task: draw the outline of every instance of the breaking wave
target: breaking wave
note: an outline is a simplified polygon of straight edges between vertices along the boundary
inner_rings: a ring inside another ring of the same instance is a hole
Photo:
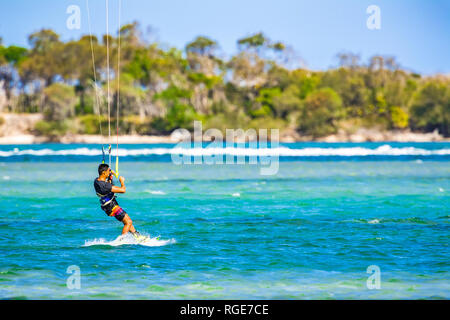
[[[346,157],[385,156],[445,156],[450,155],[450,149],[438,149],[430,150],[421,148],[409,147],[392,147],[389,145],[383,145],[374,149],[359,147],[347,147],[329,148],[311,147],[294,149],[286,147],[268,148],[248,148],[238,147],[216,148],[183,148],[179,147],[169,148],[146,148],[130,149],[120,148],[118,152],[120,157],[159,156],[181,155],[192,156],[212,156],[221,155],[244,156],[268,156],[291,157],[325,157],[329,156]],[[78,148],[61,150],[53,150],[49,148],[41,149],[29,149],[19,150],[18,148],[8,151],[0,151],[0,157],[6,158],[10,157],[31,156],[37,157],[54,156],[82,156],[89,157],[100,156],[102,153],[100,149],[82,147]],[[116,150],[112,153],[116,156]]]
[[[112,241],[108,241],[102,238],[93,240],[86,240],[84,246],[82,247],[101,246],[113,246],[113,247],[125,245],[138,245],[150,247],[156,247],[168,245],[177,243],[175,239],[161,240],[157,237],[153,238],[149,238],[147,241],[141,242],[136,241],[132,235],[126,234],[127,235],[122,235],[118,237]]]

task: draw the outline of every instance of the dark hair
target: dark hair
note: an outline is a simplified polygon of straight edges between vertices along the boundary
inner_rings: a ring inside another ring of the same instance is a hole
[[[106,164],[103,163],[99,165],[98,170],[99,175],[102,175],[102,173],[108,170],[109,166],[110,165]]]

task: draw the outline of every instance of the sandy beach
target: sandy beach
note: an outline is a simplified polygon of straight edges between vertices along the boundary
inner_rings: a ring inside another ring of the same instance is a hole
[[[431,142],[450,141],[437,133],[389,132],[380,132],[368,130],[362,130],[354,134],[349,135],[343,134],[337,134],[314,140],[309,137],[304,137],[299,139],[295,139],[291,137],[281,137],[280,142],[284,143],[313,141],[333,143],[344,142]],[[106,143],[105,137],[102,138],[100,135],[66,135],[56,140],[49,137],[37,136],[30,134],[23,134],[19,135],[13,135],[0,137],[0,145],[21,145],[36,144],[52,142],[66,144],[97,144]],[[119,136],[119,142],[122,144],[148,144],[177,143],[181,141],[178,139],[174,139],[169,136],[150,136],[128,135]],[[115,137],[112,142],[115,143]]]

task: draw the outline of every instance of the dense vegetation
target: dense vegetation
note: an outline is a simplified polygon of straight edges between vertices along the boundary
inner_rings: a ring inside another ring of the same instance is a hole
[[[283,131],[318,137],[334,133],[339,129],[350,131],[360,127],[375,127],[382,130],[410,128],[415,131],[429,132],[436,129],[445,136],[450,136],[450,78],[442,76],[426,77],[402,70],[393,57],[374,56],[365,64],[354,54],[338,54],[339,66],[326,71],[313,71],[301,68],[288,68],[292,55],[284,43],[270,41],[262,32],[237,40],[238,53],[228,59],[221,58],[218,42],[200,35],[182,50],[144,41],[140,35],[138,24],[134,23],[121,27],[120,95],[117,90],[118,58],[118,37],[110,36],[111,114],[115,116],[118,99],[120,100],[120,125],[122,133],[155,134],[167,134],[176,128],[192,128],[194,119],[202,120],[205,128],[279,128]],[[7,98],[0,105],[0,111],[33,113],[42,112],[47,120],[37,124],[36,131],[41,134],[56,135],[67,133],[99,133],[99,120],[103,125],[103,133],[107,130],[106,91],[106,35],[100,40],[95,37],[85,36],[76,41],[62,42],[58,34],[50,30],[42,30],[29,36],[30,49],[13,46],[5,47],[0,44],[0,91]],[[93,44],[99,96],[97,104],[91,51],[91,39]]]

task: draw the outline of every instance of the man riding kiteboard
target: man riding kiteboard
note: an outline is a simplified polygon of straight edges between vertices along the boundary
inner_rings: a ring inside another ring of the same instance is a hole
[[[135,228],[130,217],[119,205],[116,199],[115,193],[126,193],[125,178],[120,175],[119,180],[122,187],[114,186],[112,175],[116,173],[109,168],[109,165],[103,163],[99,165],[98,170],[99,177],[94,180],[94,187],[97,194],[100,199],[101,208],[108,216],[113,217],[124,224],[122,235],[126,235],[129,231],[134,237],[139,242],[147,240],[148,237],[141,235]]]

